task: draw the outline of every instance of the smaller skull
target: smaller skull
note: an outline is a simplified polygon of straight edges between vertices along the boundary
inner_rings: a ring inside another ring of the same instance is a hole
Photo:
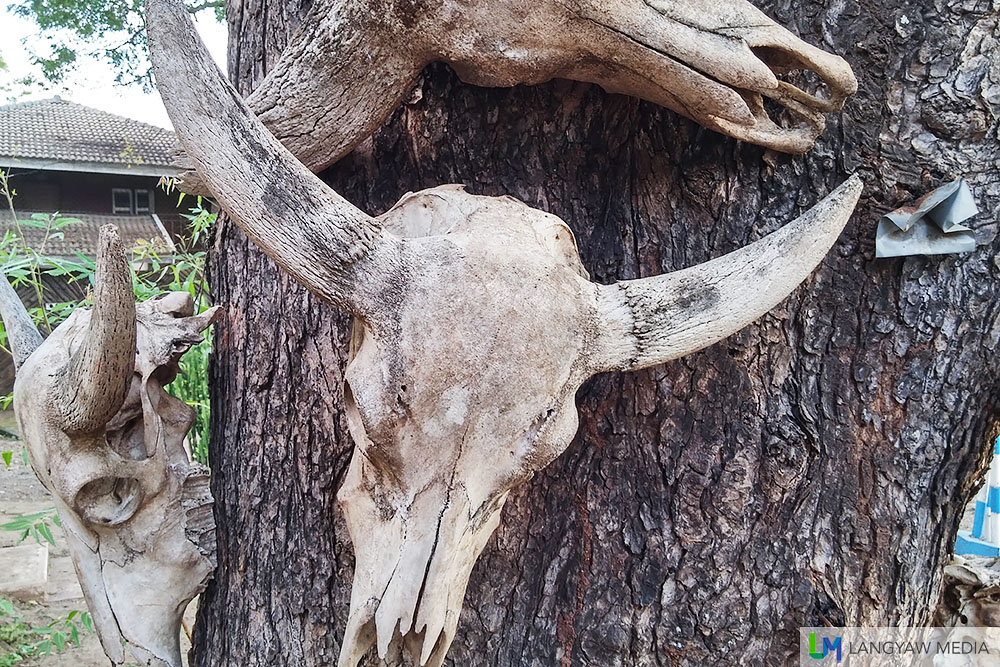
[[[217,307],[195,316],[191,296],[184,292],[173,293],[136,305],[133,300],[130,274],[114,227],[102,227],[94,309],[78,309],[33,351],[14,350],[20,362],[14,387],[14,408],[33,469],[53,496],[83,590],[105,651],[114,664],[126,663],[124,645],[144,666],[181,667],[179,636],[181,616],[189,601],[202,590],[215,566],[215,539],[208,469],[190,462],[183,441],[195,418],[194,409],[163,390],[178,374],[178,362],[220,312]],[[4,321],[11,330],[24,313],[12,309],[9,298],[3,304]]]

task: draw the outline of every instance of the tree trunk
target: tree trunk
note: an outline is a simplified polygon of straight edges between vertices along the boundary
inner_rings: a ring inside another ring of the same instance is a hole
[[[789,221],[856,170],[868,185],[855,217],[824,263],[791,297],[754,325],[698,354],[642,372],[600,375],[580,389],[580,431],[570,450],[509,499],[499,528],[473,573],[449,664],[461,666],[776,665],[793,663],[799,625],[927,623],[961,514],[987,463],[986,433],[997,416],[1000,315],[998,246],[1000,73],[997,9],[988,0],[836,2],[778,0],[761,8],[809,42],[847,58],[860,79],[860,89],[806,157],[790,157],[729,140],[654,106],[568,81],[511,89],[482,89],[461,84],[446,66],[430,66],[406,103],[376,135],[325,175],[339,192],[370,213],[382,213],[407,191],[461,182],[473,193],[508,194],[565,218],[576,233],[586,268],[602,283],[691,266],[743,246]],[[233,225],[224,224],[210,260],[215,298],[229,309],[216,331],[211,459],[219,536],[219,572],[203,598],[195,639],[200,667],[315,666],[334,664],[347,615],[353,558],[335,496],[352,448],[340,407],[349,318],[316,301],[275,268]],[[984,212],[973,221],[981,247],[971,254],[875,260],[873,243],[878,216],[959,175],[967,177]],[[229,6],[231,75],[245,95],[259,82],[308,8],[309,0],[246,0]]]

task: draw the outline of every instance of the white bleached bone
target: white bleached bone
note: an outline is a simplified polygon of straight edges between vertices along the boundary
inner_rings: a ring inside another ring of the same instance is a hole
[[[308,170],[267,131],[210,60],[178,0],[147,0],[147,22],[156,81],[179,138],[208,187],[234,221],[278,264],[321,298],[351,311],[357,318],[345,393],[348,421],[357,446],[340,495],[357,556],[351,608],[339,666],[354,667],[374,645],[382,657],[404,648],[422,665],[441,665],[453,639],[471,569],[498,522],[507,493],[549,463],[568,446],[578,427],[574,396],[583,381],[601,371],[640,368],[685,355],[731,335],[786,297],[822,260],[851,215],[862,188],[855,176],[797,220],[759,241],[724,257],[675,273],[605,286],[590,282],[582,266],[572,233],[563,221],[513,199],[475,196],[449,185],[409,195],[378,219],[348,204]],[[463,75],[492,81],[488,62],[476,62]],[[775,91],[804,105],[804,95],[777,84]],[[488,3],[442,3],[473,13]],[[638,31],[646,24],[637,15],[619,16]],[[732,48],[751,44],[733,27]],[[721,94],[704,108],[726,107],[730,98]],[[356,49],[379,36],[360,30]],[[302,30],[307,36],[320,29],[316,15]],[[824,105],[836,108],[851,87],[844,83],[839,98]],[[316,42],[303,38],[289,49],[311,48]],[[749,72],[730,77],[753,87]],[[314,60],[314,75],[325,81],[324,69]],[[338,119],[351,112],[338,107],[329,116]],[[701,12],[700,21],[713,14],[711,5]],[[649,1],[654,4],[660,17],[668,5]],[[743,7],[722,1],[720,8]]]
[[[194,409],[163,391],[178,373],[177,362],[220,312],[216,307],[196,316],[188,293],[173,293],[135,305],[130,272],[115,227],[101,228],[93,309],[78,309],[43,342],[28,315],[6,280],[0,280],[0,312],[7,330],[21,332],[11,341],[18,366],[14,389],[14,410],[35,474],[52,494],[89,609],[105,652],[115,665],[137,661],[148,667],[182,667],[179,638],[181,616],[189,601],[202,590],[215,566],[215,534],[208,469],[189,461],[183,441],[195,418]]]
[[[337,161],[380,126],[407,95],[422,69],[431,62],[447,62],[465,82],[492,87],[539,83],[558,77],[599,84],[606,90],[638,97],[668,108],[718,132],[784,152],[805,153],[824,128],[824,113],[838,110],[858,86],[850,67],[843,59],[812,46],[780,26],[746,0],[576,0],[437,0],[430,2],[387,0],[317,0],[300,30],[247,102],[268,128],[308,167],[316,172]],[[780,78],[794,70],[813,71],[826,91],[805,92]],[[764,109],[765,98],[788,112],[786,120],[772,119]]]

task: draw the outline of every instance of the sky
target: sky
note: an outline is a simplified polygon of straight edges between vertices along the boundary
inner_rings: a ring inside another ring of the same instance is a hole
[[[109,65],[93,59],[82,59],[76,70],[60,85],[32,92],[16,101],[25,101],[49,98],[58,95],[64,99],[166,128],[172,127],[157,93],[146,94],[139,86],[122,87],[114,84],[114,74]],[[5,1],[0,9],[0,56],[6,63],[12,77],[22,76],[30,72],[32,67],[26,47],[38,42],[37,27],[31,21],[12,15]],[[216,62],[225,72],[227,32],[225,24],[216,22],[210,12],[202,12],[196,23],[199,32]]]

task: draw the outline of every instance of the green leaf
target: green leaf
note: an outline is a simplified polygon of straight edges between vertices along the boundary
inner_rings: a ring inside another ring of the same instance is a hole
[[[0,453],[0,458],[2,458],[6,468],[10,468],[13,456],[13,451],[4,451]]]
[[[64,228],[70,226],[83,224],[83,220],[75,217],[65,216],[56,213],[53,223],[53,228]]]
[[[81,621],[84,626],[89,633],[93,633],[92,619],[89,612],[81,612]]]
[[[5,530],[18,530],[25,526],[29,526],[41,520],[49,517],[55,513],[55,508],[51,508],[38,512],[21,515],[17,517],[13,520],[5,524],[0,524],[0,529]]]
[[[46,523],[42,522],[36,525],[36,529],[42,536],[47,541],[53,546],[55,546],[54,538],[49,527]]]
[[[74,254],[81,265],[88,271],[92,274],[96,271],[96,262],[94,259],[90,258],[83,254],[78,251],[74,251]]]
[[[5,524],[0,524],[0,530],[15,531],[23,530],[26,527],[30,526],[32,522],[25,520],[24,516],[20,516]]]

